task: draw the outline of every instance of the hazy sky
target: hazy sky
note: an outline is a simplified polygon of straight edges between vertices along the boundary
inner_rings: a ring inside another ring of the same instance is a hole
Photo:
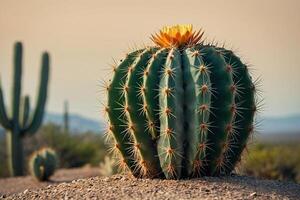
[[[207,38],[226,43],[236,49],[243,60],[249,62],[255,66],[254,76],[262,75],[263,81],[263,87],[266,107],[263,115],[274,116],[296,114],[300,113],[300,21],[300,0],[256,0],[242,1],[238,0],[202,1],[198,0],[192,1],[184,0],[180,1],[158,0],[145,1],[141,0],[101,0],[28,0],[24,1],[10,0],[0,0],[0,72],[4,86],[6,102],[10,104],[12,65],[12,52],[13,44],[16,40],[20,40],[24,43],[25,51],[23,86],[23,93],[29,93],[32,99],[36,99],[36,92],[40,67],[40,56],[43,50],[48,50],[51,55],[51,82],[47,110],[53,112],[62,112],[63,103],[64,99],[69,99],[71,112],[79,113],[85,116],[100,119],[100,101],[105,97],[100,92],[99,80],[109,77],[107,69],[112,57],[119,58],[133,44],[150,43],[149,36],[163,25],[183,23],[191,23],[196,28],[204,28]]]

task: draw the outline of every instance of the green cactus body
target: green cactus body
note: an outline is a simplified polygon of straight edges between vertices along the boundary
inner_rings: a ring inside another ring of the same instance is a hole
[[[130,130],[131,127],[128,127],[128,120],[126,115],[126,111],[128,108],[125,103],[125,93],[128,89],[125,84],[127,79],[128,74],[131,69],[131,66],[141,51],[135,51],[127,56],[115,70],[114,77],[109,87],[107,88],[108,92],[108,105],[106,110],[110,119],[109,131],[107,132],[114,135],[112,151],[120,153],[122,158],[120,161],[121,166],[119,167],[123,169],[126,165],[132,172],[136,176],[140,173],[135,166],[135,161],[134,156],[129,152],[133,147],[132,143],[133,141],[133,137]]]
[[[21,93],[22,63],[22,44],[19,42],[15,44],[14,53],[14,70],[12,94],[12,109],[11,116],[8,115],[7,110],[5,106],[3,91],[0,82],[0,123],[7,131],[6,138],[7,136],[7,149],[9,169],[12,176],[18,176],[23,175],[23,161],[22,138],[26,135],[31,135],[35,133],[41,125],[43,117],[46,102],[47,94],[48,83],[49,69],[49,56],[47,52],[42,55],[42,62],[41,77],[38,97],[36,107],[32,116],[30,113],[30,103],[28,95],[21,99]]]
[[[254,99],[254,86],[249,75],[245,64],[241,62],[239,58],[230,51],[211,45],[205,45],[199,42],[202,36],[201,32],[192,34],[192,31],[182,33],[182,28],[174,27],[172,31],[165,30],[151,39],[159,46],[142,49],[129,54],[115,69],[114,76],[108,88],[108,105],[107,109],[110,122],[110,128],[119,151],[126,162],[127,167],[138,177],[164,177],[168,179],[207,176],[227,175],[231,172],[239,159],[248,139],[249,135],[253,130],[252,126],[255,108]]]
[[[57,156],[54,150],[53,150],[49,148],[44,148],[36,152],[34,152],[29,161],[29,167],[31,175],[35,177],[36,179],[40,181],[44,181],[48,180],[51,175],[53,175],[57,166]]]
[[[42,156],[40,155],[34,155],[36,156],[32,156],[29,162],[30,162],[30,166],[29,167],[31,175],[35,177],[38,180],[44,180],[44,170],[45,172],[44,163],[43,165],[44,160]]]
[[[225,167],[225,173],[228,173],[233,170],[236,163],[240,160],[240,156],[246,145],[248,139],[250,135],[254,130],[253,123],[253,119],[256,109],[254,93],[255,91],[255,86],[250,75],[249,75],[247,66],[241,62],[241,60],[231,51],[221,48],[219,51],[223,54],[229,71],[231,71],[233,75],[235,94],[234,103],[231,108],[233,112],[234,116],[232,124],[233,127],[229,127],[229,149],[234,149],[234,151],[227,150],[224,155],[229,159],[226,159]]]
[[[133,136],[132,149],[129,149],[135,160],[138,171],[143,175],[147,175],[152,174],[157,176],[160,172],[160,167],[157,155],[157,150],[155,147],[153,140],[153,135],[149,129],[145,128],[149,121],[145,113],[147,108],[143,101],[142,95],[143,91],[143,84],[144,72],[150,59],[152,55],[156,53],[156,49],[145,49],[138,57],[132,65],[130,70],[128,74],[127,80],[125,84],[128,88],[125,92],[125,100],[128,110],[125,110],[128,122],[127,122],[129,129],[131,135]]]
[[[171,49],[167,57],[163,70],[163,74],[161,75],[159,97],[160,132],[160,136],[158,140],[157,147],[159,155],[161,166],[166,178],[173,178],[181,176],[183,153],[183,124],[184,126],[183,119],[184,121],[183,112],[183,79],[181,65],[181,59],[180,52],[176,49]]]
[[[191,67],[183,67],[184,74],[183,75],[184,79],[185,115],[186,136],[185,141],[186,165],[187,165],[186,174],[191,174],[194,176],[200,176],[201,169],[204,169],[205,159],[205,147],[207,144],[207,136],[209,131],[211,127],[211,123],[209,123],[209,116],[211,105],[211,96],[213,91],[211,87],[210,77],[209,75],[210,71],[209,66],[206,65],[203,60],[199,54],[199,50],[195,48],[189,48],[184,51],[182,55],[183,57],[183,65]]]
[[[161,70],[165,62],[167,56],[168,50],[163,48],[163,49],[156,51],[156,53],[152,55],[152,56],[149,63],[144,71],[143,84],[143,86],[140,91],[141,91],[143,99],[143,105],[147,105],[145,111],[145,113],[147,116],[148,121],[147,122],[146,127],[150,132],[154,140],[159,137],[159,133],[160,121],[158,110],[159,112],[159,98],[157,98],[159,94],[159,90],[160,76],[162,72]],[[152,88],[148,91],[147,88]]]

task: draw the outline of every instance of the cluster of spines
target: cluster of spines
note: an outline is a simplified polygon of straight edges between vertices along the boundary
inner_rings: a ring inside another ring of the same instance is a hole
[[[253,116],[256,109],[254,98],[255,87],[248,74],[247,67],[230,51],[210,45],[201,44],[187,49],[183,52],[176,49],[161,49],[147,48],[136,53],[132,62],[122,69],[122,79],[114,79],[107,89],[110,97],[113,89],[119,99],[118,106],[109,103],[105,108],[107,113],[121,111],[117,116],[122,123],[113,123],[114,119],[110,121],[109,132],[113,133],[115,145],[113,149],[118,150],[121,154],[121,166],[128,166],[135,176],[155,177],[162,170],[167,178],[178,178],[182,176],[219,175],[230,173],[239,159],[242,151],[245,147],[249,135],[253,130]],[[157,145],[157,151],[161,168],[153,168],[156,155],[147,163],[146,157],[141,152],[141,148],[144,143],[138,142],[142,139],[149,141],[148,147],[144,150],[155,154],[155,145]],[[194,91],[195,96],[192,105],[186,99],[189,93],[189,89]],[[113,67],[115,75],[120,70],[129,56],[117,67]],[[182,81],[175,88],[173,83],[168,81],[177,79]],[[189,72],[194,70],[191,77],[186,79],[186,68]],[[124,127],[123,131],[119,132],[114,129],[115,126]],[[136,67],[145,53],[147,58]],[[135,112],[130,112],[133,99]],[[182,108],[181,115],[173,111]],[[174,59],[180,67],[174,68]],[[188,130],[184,137],[180,134],[187,129]],[[131,90],[131,101],[127,101]],[[248,104],[246,105],[243,99],[248,99]],[[182,64],[188,61],[190,66]],[[190,119],[194,122],[190,128]],[[138,124],[140,131],[135,130]],[[133,71],[135,80],[131,78]],[[180,100],[181,96],[185,96],[184,100]],[[187,117],[187,112],[193,115]],[[138,121],[132,121],[136,116]],[[118,137],[122,132],[123,138]],[[120,148],[125,144],[127,148]],[[247,109],[249,114],[244,114]],[[128,143],[124,138],[129,138]],[[250,92],[250,96],[244,96]],[[176,74],[179,69],[180,75]],[[243,135],[239,136],[241,130]],[[152,162],[151,171],[149,167]],[[174,125],[175,129],[169,126]],[[170,103],[174,105],[168,107]],[[182,127],[177,126],[181,123]],[[244,120],[244,124],[240,121]]]

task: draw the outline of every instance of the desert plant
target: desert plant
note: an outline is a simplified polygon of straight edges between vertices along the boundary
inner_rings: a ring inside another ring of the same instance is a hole
[[[107,134],[113,143],[112,150],[120,156],[120,165],[129,168],[135,177],[164,177],[169,179],[173,178],[196,177],[204,175],[225,175],[231,172],[240,158],[241,154],[247,143],[249,136],[253,131],[253,119],[256,108],[254,94],[256,89],[251,77],[248,72],[248,66],[242,62],[232,51],[211,43],[205,44],[202,38],[204,31],[193,32],[192,25],[179,25],[171,27],[164,27],[159,33],[152,36],[155,46],[133,51],[113,67],[114,76],[106,88],[108,95],[108,103],[105,109],[109,118],[109,124]]]
[[[99,167],[100,175],[105,176],[110,176],[118,173],[118,168],[116,164],[116,160],[108,156],[105,156],[104,159],[104,161],[99,164]]]
[[[8,161],[11,176],[18,176],[23,175],[23,155],[22,138],[27,135],[31,135],[35,133],[41,125],[44,113],[44,110],[47,97],[48,80],[49,68],[49,56],[47,52],[43,53],[42,58],[41,78],[36,108],[31,117],[30,112],[30,104],[29,97],[25,95],[21,105],[21,90],[22,86],[21,82],[22,76],[22,45],[20,42],[16,42],[14,49],[14,71],[12,89],[12,114],[10,118],[7,114],[7,108],[6,110],[2,89],[0,83],[0,123],[7,131],[6,137],[8,138],[6,143],[7,147]]]
[[[57,166],[57,156],[54,150],[50,148],[43,148],[38,151],[34,152],[31,156],[29,160],[29,166],[30,174],[40,181],[44,181],[48,180],[51,175],[53,175]]]
[[[42,126],[39,130],[34,136],[29,138],[25,138],[24,143],[24,151],[25,155],[30,155],[34,151],[44,146],[50,146],[56,150],[59,158],[60,167],[67,168],[80,167],[87,164],[91,164],[93,166],[98,166],[100,161],[103,160],[107,152],[105,152],[106,146],[104,143],[103,138],[99,136],[99,133],[89,132],[75,132],[70,129],[69,133],[64,132],[63,127],[53,124],[49,123]]]
[[[300,157],[299,153],[298,153],[300,149],[298,144],[289,143],[287,144],[259,144],[249,149],[249,155],[243,159],[244,162],[240,168],[241,172],[247,175],[268,179],[285,180],[299,182],[298,176],[300,175]]]
[[[65,101],[64,104],[64,115],[63,113],[64,121],[64,132],[68,133],[69,131],[69,114],[68,109],[69,111],[69,105],[68,101]]]

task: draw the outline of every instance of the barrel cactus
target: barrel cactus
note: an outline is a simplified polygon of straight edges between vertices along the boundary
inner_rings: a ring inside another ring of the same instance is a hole
[[[111,150],[120,156],[119,165],[131,170],[133,176],[153,178],[157,177],[170,179],[189,178],[204,176],[216,176],[230,174],[239,160],[249,137],[253,131],[253,120],[256,109],[255,100],[255,86],[254,82],[249,74],[247,66],[231,51],[213,44],[205,44],[203,38],[203,31],[193,31],[192,25],[178,25],[170,27],[164,27],[158,34],[152,35],[151,39],[156,45],[131,52],[113,68],[113,77],[107,86],[108,102],[105,110],[109,118],[109,124],[107,134],[113,143]]]
[[[57,166],[57,156],[54,150],[50,148],[43,148],[38,151],[34,152],[31,156],[30,160],[29,161],[29,167],[31,175],[35,177],[36,179],[40,181],[44,181],[48,180],[51,175],[53,175]]]

